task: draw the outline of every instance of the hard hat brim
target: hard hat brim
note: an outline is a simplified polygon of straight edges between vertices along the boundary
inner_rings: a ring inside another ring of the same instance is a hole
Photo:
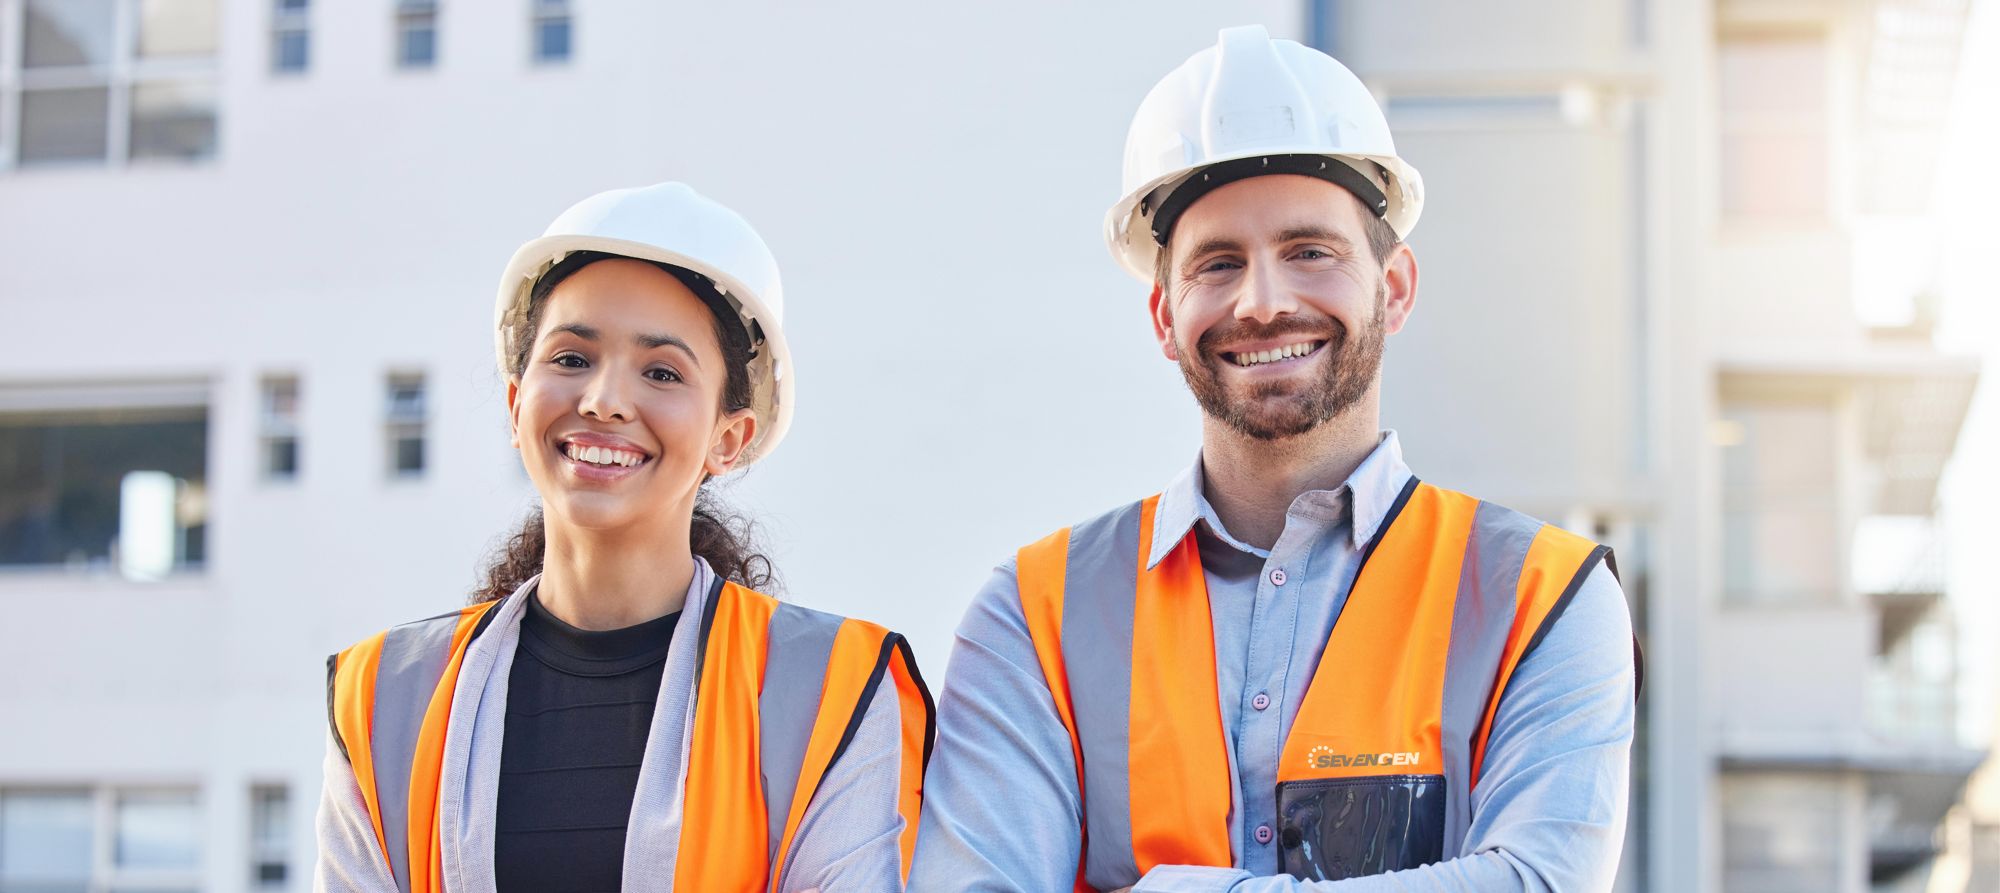
[[[1250,158],[1281,155],[1320,156],[1351,163],[1357,161],[1375,165],[1389,174],[1383,192],[1389,205],[1382,217],[1402,240],[1413,230],[1422,209],[1422,179],[1414,167],[1395,155],[1331,154],[1314,147],[1289,152],[1283,147],[1261,147],[1204,160],[1202,164],[1175,171],[1156,178],[1127,194],[1106,213],[1105,239],[1117,263],[1131,275],[1148,285],[1153,285],[1158,252],[1163,249],[1154,241],[1149,223],[1151,214],[1141,211],[1142,202],[1158,198],[1172,192],[1173,188],[1211,166]]]

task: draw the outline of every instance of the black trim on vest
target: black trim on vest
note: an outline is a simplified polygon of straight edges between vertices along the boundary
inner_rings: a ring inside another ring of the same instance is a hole
[[[1635,693],[1634,698],[1636,702],[1643,691],[1644,673],[1644,651],[1635,631],[1632,638],[1633,655],[1635,676]],[[1622,587],[1622,577],[1617,566],[1615,554],[1607,553],[1605,557],[1606,565],[1613,575],[1615,580],[1619,581]]]
[[[1611,547],[1600,545],[1593,550],[1575,573],[1563,592],[1523,649],[1516,666],[1527,658],[1543,640],[1580,590],[1582,585],[1598,563],[1608,559],[1611,554]]]
[[[1635,633],[1632,639],[1635,676],[1635,690],[1634,699],[1636,704],[1643,690],[1644,672],[1644,656],[1641,644]]]
[[[935,704],[927,685],[920,674],[913,652],[907,640],[901,636],[892,633],[913,683],[921,694],[926,710],[926,727],[922,765],[927,768],[935,740],[937,714]]]
[[[468,644],[484,632],[490,625],[502,606],[496,605],[484,611],[476,622],[466,640]]]
[[[327,709],[327,717],[332,737],[343,758],[352,763],[351,756],[338,728],[336,704],[336,681],[339,654],[335,653],[326,659],[327,673],[326,691]]]
[[[1348,165],[1329,156],[1311,155],[1269,155],[1231,160],[1212,165],[1186,180],[1164,199],[1152,217],[1151,233],[1156,243],[1164,248],[1179,217],[1197,200],[1210,191],[1236,181],[1269,174],[1293,174],[1317,178],[1345,189],[1361,200],[1376,218],[1386,218],[1388,204],[1382,191],[1367,177]]]
[[[1356,572],[1355,579],[1358,583],[1361,573],[1392,525],[1398,518],[1419,485],[1421,480],[1412,475],[1397,496],[1374,535],[1364,548]]]
[[[714,619],[718,609],[720,596],[727,581],[717,574],[710,588],[705,603],[697,646],[695,673],[695,689],[697,698],[700,684],[705,666],[706,654]]]
[[[854,711],[832,755],[823,771],[830,771],[844,753],[857,733],[869,705],[887,671],[888,663],[901,636],[890,632],[885,638],[870,676],[861,693]]]

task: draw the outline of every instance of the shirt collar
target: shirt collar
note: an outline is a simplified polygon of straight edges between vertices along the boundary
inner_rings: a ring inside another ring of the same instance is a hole
[[[1349,532],[1354,549],[1361,550],[1375,537],[1404,486],[1412,475],[1402,456],[1397,433],[1387,429],[1369,455],[1340,486],[1329,491],[1309,491],[1294,498],[1293,507],[1298,507],[1303,499],[1324,499],[1326,495],[1344,493],[1351,518]],[[1202,461],[1198,452],[1195,462],[1181,472],[1163,491],[1155,509],[1152,543],[1146,566],[1151,569],[1192,532],[1196,522],[1205,520],[1218,538],[1237,549],[1266,557],[1265,551],[1240,542],[1225,530],[1202,491]]]

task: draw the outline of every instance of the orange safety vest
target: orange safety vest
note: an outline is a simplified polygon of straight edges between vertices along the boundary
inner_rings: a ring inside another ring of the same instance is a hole
[[[695,891],[774,891],[802,818],[821,780],[842,754],[884,678],[894,686],[902,718],[900,792],[902,871],[907,880],[918,825],[922,775],[935,736],[934,707],[904,637],[871,623],[804,609],[731,583],[719,582],[710,590],[702,617],[693,726],[675,872],[675,889]],[[496,600],[381,632],[329,658],[329,708],[336,741],[351,764],[390,872],[402,893],[443,893],[438,801],[444,746],[458,674],[469,644],[493,618]]]
[[[1493,717],[1516,667],[1550,629],[1597,563],[1611,561],[1608,548],[1505,508],[1410,480],[1369,545],[1283,748],[1277,773],[1278,841],[1283,871],[1306,880],[1338,880],[1439,862],[1463,843]],[[1018,551],[1017,577],[1024,615],[1058,714],[1070,736],[1082,795],[1084,852],[1078,866],[1077,890],[1125,887],[1157,865],[1232,866],[1231,775],[1218,697],[1211,615],[1197,541],[1191,532],[1150,569],[1156,495],[1055,534]]]

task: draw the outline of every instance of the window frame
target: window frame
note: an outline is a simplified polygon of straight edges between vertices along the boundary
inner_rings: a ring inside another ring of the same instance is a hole
[[[413,482],[423,480],[430,471],[429,423],[431,418],[431,395],[429,376],[420,370],[400,369],[391,371],[384,377],[383,440],[385,455],[384,469],[387,479],[392,482]],[[413,434],[418,444],[419,454],[417,467],[410,469],[401,468],[399,452],[400,441]],[[414,412],[401,412],[397,395],[399,385],[413,383],[418,394]]]
[[[393,68],[399,72],[417,72],[434,71],[439,67],[441,26],[441,4],[435,0],[395,0],[391,8],[392,39],[390,45]],[[429,54],[421,63],[410,61],[405,42],[405,30],[409,23],[418,20],[427,21],[430,38]]]
[[[284,78],[303,77],[310,73],[312,65],[312,31],[311,24],[312,0],[303,0],[300,9],[286,9],[287,0],[270,0],[269,10],[270,16],[268,57],[268,72],[274,76]],[[285,67],[282,63],[282,40],[291,33],[303,37],[305,47],[301,64],[296,67]]]
[[[575,8],[571,0],[528,0],[530,9],[528,36],[529,40],[529,63],[536,67],[561,67],[571,64],[575,55]],[[543,25],[560,20],[568,30],[563,53],[560,57],[543,55],[542,30]]]
[[[110,53],[104,63],[27,68],[25,32],[28,0],[0,0],[0,173],[32,169],[60,170],[102,168],[200,166],[212,163],[222,155],[221,73],[223,0],[218,0],[214,51],[207,56],[144,58],[139,54],[140,0],[107,0],[111,7]],[[192,157],[133,157],[133,94],[138,87],[151,84],[187,84],[205,86],[214,92],[211,146],[206,153]],[[105,148],[101,157],[22,160],[26,95],[45,90],[102,88],[106,94]]]
[[[88,893],[140,889],[203,889],[210,843],[202,832],[207,804],[202,786],[192,782],[68,783],[53,780],[46,782],[0,783],[0,800],[15,794],[83,794],[89,803],[91,815],[91,853],[89,874],[84,880],[84,888]],[[137,794],[186,794],[191,798],[194,815],[196,851],[193,866],[183,869],[125,869],[117,864],[118,805],[122,795]]]

